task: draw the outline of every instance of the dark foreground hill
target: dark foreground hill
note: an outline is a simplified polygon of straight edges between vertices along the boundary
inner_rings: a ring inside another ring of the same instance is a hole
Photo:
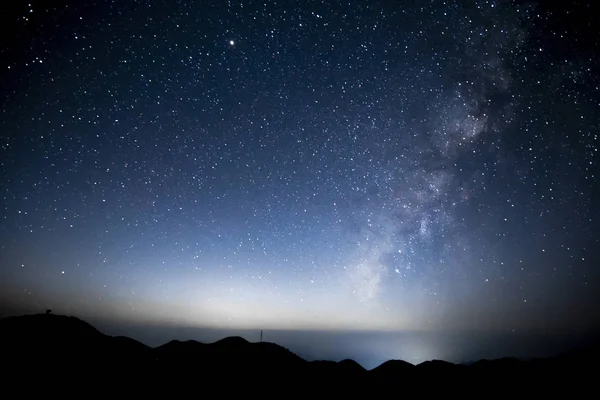
[[[0,353],[3,389],[7,393],[19,393],[24,396],[38,394],[56,394],[72,397],[143,395],[227,396],[236,394],[286,397],[332,395],[420,395],[459,394],[464,398],[503,394],[520,396],[526,394],[540,395],[544,393],[573,395],[591,388],[598,369],[598,350],[594,348],[570,353],[551,358],[524,362],[516,359],[482,360],[465,366],[437,360],[425,362],[416,366],[400,360],[391,360],[368,372],[353,360],[308,362],[281,346],[271,343],[251,343],[240,337],[231,337],[209,344],[192,341],[172,341],[154,349],[130,338],[106,336],[87,323],[74,317],[54,315],[29,315],[0,319]]]

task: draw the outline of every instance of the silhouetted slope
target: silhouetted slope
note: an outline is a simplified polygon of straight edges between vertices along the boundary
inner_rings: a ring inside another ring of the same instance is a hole
[[[24,355],[40,357],[58,356],[63,360],[87,359],[94,357],[114,360],[115,356],[123,361],[131,357],[151,356],[151,348],[133,339],[126,337],[113,337],[103,334],[89,324],[77,318],[50,314],[39,314],[5,318],[0,320],[0,350],[4,357],[20,359]]]
[[[409,384],[415,379],[415,366],[407,362],[400,360],[390,360],[383,363],[377,367],[369,371],[370,378],[377,384],[380,385],[385,384],[386,382],[398,384]]]
[[[279,395],[311,395],[321,393],[326,390],[335,395],[360,393],[365,389],[370,396],[400,387],[404,394],[417,393],[424,395],[458,393],[464,394],[474,386],[493,388],[494,394],[552,393],[567,388],[572,394],[589,386],[594,382],[600,353],[597,347],[567,353],[557,357],[526,362],[511,358],[478,361],[468,365],[459,365],[437,360],[425,362],[416,366],[401,360],[390,360],[368,372],[353,360],[308,362],[286,349],[273,343],[251,343],[241,337],[229,337],[213,343],[202,343],[195,341],[172,341],[153,349],[128,337],[113,337],[103,334],[87,323],[73,317],[40,314],[0,319],[0,354],[4,381],[14,385],[25,378],[34,381],[35,385],[20,384],[30,394],[43,389],[47,392],[51,388],[58,390],[56,386],[43,387],[42,382],[67,381],[90,388],[128,388],[134,395],[142,393],[156,395],[160,389],[173,396],[173,390],[205,390],[217,388],[225,394],[240,391],[247,393],[273,393]],[[97,394],[98,393],[79,393],[80,397]],[[76,386],[68,387],[76,393]],[[60,387],[61,394],[68,388]]]
[[[155,348],[155,352],[159,355],[172,355],[174,356],[180,353],[189,355],[201,353],[205,351],[205,344],[192,340],[185,341],[173,340],[165,344]]]
[[[359,364],[352,360],[344,360],[339,362],[324,360],[310,361],[310,365],[313,370],[318,371],[335,373],[352,374],[361,374],[366,373],[366,370]]]
[[[240,337],[229,337],[216,342],[208,344],[195,341],[172,341],[155,349],[154,354],[160,364],[170,365],[169,374],[189,375],[191,373],[201,373],[206,376],[224,373],[243,373],[248,376],[258,376],[262,374],[269,373],[283,369],[296,370],[303,367],[307,362],[288,350],[278,345],[271,343],[251,343]]]
[[[365,373],[366,369],[361,365],[355,361],[350,359],[345,359],[337,363],[341,367],[341,369],[349,373],[359,374],[361,373]]]
[[[89,324],[75,317],[71,317],[51,314],[36,314],[4,318],[0,320],[0,337],[17,342],[31,340],[30,345],[42,344],[45,342],[77,342],[84,339],[93,340],[103,336],[99,331]]]
[[[307,375],[308,379],[315,385],[325,387],[327,386],[335,388],[338,395],[341,390],[351,391],[362,388],[367,378],[367,371],[361,366],[353,360],[343,360],[339,362],[319,360],[310,362],[309,371]]]
[[[143,381],[143,376],[137,373],[153,362],[152,349],[137,341],[124,337],[111,337],[100,332],[89,324],[77,318],[48,314],[40,314],[5,318],[0,321],[0,346],[1,362],[4,382],[20,382],[19,387],[25,396],[28,392],[32,395],[46,387],[46,393],[50,388],[54,388],[53,383],[67,380],[74,384],[97,387],[102,382],[110,382],[114,385],[135,385]],[[61,393],[74,392],[77,388],[61,386]],[[24,378],[31,380],[34,384],[22,382]]]
[[[372,375],[383,375],[401,373],[410,373],[414,371],[415,366],[412,364],[402,360],[388,360],[370,371]]]
[[[443,375],[446,377],[450,377],[456,378],[460,377],[465,370],[465,366],[459,364],[455,364],[448,362],[440,360],[433,360],[429,361],[426,361],[417,365],[416,368],[418,375],[427,375],[432,374],[439,375]]]

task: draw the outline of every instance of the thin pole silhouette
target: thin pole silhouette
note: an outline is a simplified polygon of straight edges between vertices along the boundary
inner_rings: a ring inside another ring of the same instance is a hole
[[[260,337],[260,341],[262,344],[263,338],[263,330],[261,330]]]

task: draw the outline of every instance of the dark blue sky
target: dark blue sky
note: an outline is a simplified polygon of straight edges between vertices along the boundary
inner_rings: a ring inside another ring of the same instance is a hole
[[[34,2],[11,6],[1,21],[11,32],[0,40],[0,177],[1,181],[0,282],[4,314],[45,309],[107,322],[115,331],[120,322],[166,327],[164,333],[147,340],[169,340],[166,325],[199,330],[189,338],[206,339],[209,328],[221,332],[286,331],[285,338],[299,331],[328,331],[343,338],[335,351],[367,364],[382,359],[474,358],[488,354],[467,343],[448,345],[456,335],[498,342],[497,337],[586,336],[599,328],[598,212],[599,44],[594,13],[579,2],[550,9],[541,2],[478,1],[474,2],[230,2],[134,1]],[[413,347],[375,339],[380,336],[430,338]],[[338,357],[312,349],[311,357]],[[307,346],[291,341],[292,350],[307,351]],[[145,336],[133,327],[129,336]]]

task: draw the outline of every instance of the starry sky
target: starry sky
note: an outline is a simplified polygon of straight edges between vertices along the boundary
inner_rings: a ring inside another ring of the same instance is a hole
[[[353,357],[365,364],[394,357],[413,361],[486,356],[467,342],[457,345],[452,338],[540,337],[589,334],[600,328],[599,213],[598,167],[600,89],[598,20],[586,2],[484,1],[156,1],[20,1],[3,11],[2,24],[9,28],[0,40],[0,296],[3,314],[44,309],[103,321],[114,330],[158,344],[168,341],[167,328],[200,340],[216,333],[270,331],[295,351],[315,357]],[[125,329],[132,324],[166,328],[150,340],[145,329]],[[410,346],[407,335],[422,341]]]

